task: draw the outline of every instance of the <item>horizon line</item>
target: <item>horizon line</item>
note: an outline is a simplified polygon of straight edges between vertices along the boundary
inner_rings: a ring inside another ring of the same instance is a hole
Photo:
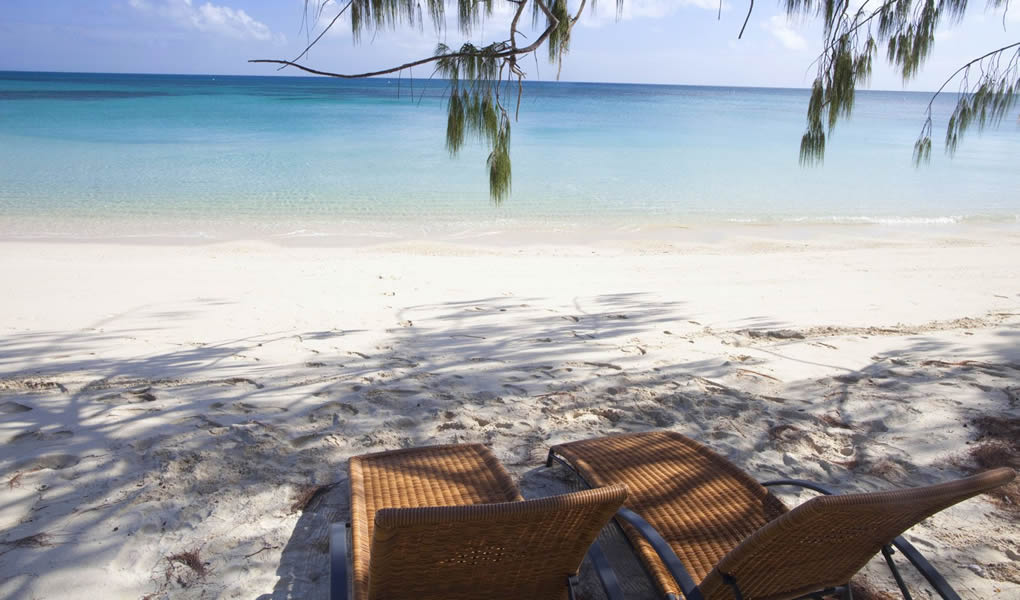
[[[170,73],[114,71],[55,71],[0,68],[0,73],[32,73],[64,75],[127,75],[150,76],[211,77],[249,77],[329,80],[338,78],[317,75],[265,74],[211,73]],[[600,85],[621,85],[675,87],[693,87],[777,90],[810,91],[810,87],[765,86],[683,83],[622,82],[606,81],[592,81],[533,79],[524,78],[525,83],[554,83]],[[882,92],[916,94],[935,94],[935,90],[908,90],[857,88],[857,92]],[[349,81],[358,79],[371,80],[382,80],[386,79],[419,81],[442,80],[442,78],[428,77],[392,77],[375,76],[342,80]],[[942,91],[940,95],[955,95],[959,92]]]

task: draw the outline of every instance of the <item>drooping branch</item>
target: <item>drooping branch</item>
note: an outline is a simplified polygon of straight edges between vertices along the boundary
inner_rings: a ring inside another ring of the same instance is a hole
[[[349,15],[355,43],[364,30],[421,25],[430,18],[438,33],[445,31],[447,4],[456,4],[459,31],[468,36],[484,18],[492,15],[494,0],[349,0],[342,6],[332,0],[305,0],[305,24],[319,22],[327,7],[339,6],[338,12],[298,56],[290,60],[256,59],[249,61],[295,68],[310,74],[348,79],[388,75],[428,64],[436,74],[449,80],[447,146],[452,154],[459,150],[467,132],[478,136],[489,145],[490,195],[498,203],[509,193],[510,177],[509,140],[511,119],[506,106],[505,86],[517,83],[515,118],[519,112],[525,75],[519,58],[533,54],[538,69],[537,51],[545,44],[550,62],[556,64],[558,80],[574,29],[587,7],[595,11],[596,0],[504,0],[514,4],[505,40],[477,46],[467,42],[454,50],[441,43],[432,55],[388,68],[360,73],[338,73],[301,64],[309,52],[344,15]],[[852,7],[850,0],[782,0],[788,16],[817,17],[821,22],[823,48],[811,66],[817,68],[808,104],[807,127],[801,141],[800,156],[802,164],[819,163],[837,122],[852,115],[856,90],[868,82],[881,43],[887,61],[899,69],[904,81],[914,76],[932,51],[938,26],[947,20],[961,20],[969,0],[866,0]],[[954,72],[934,95],[926,111],[927,118],[915,149],[915,159],[930,154],[931,109],[933,101],[953,80],[961,79],[962,96],[947,127],[946,148],[951,154],[964,131],[973,124],[979,128],[999,121],[1020,96],[1020,42],[999,48],[967,63]],[[521,18],[530,3],[533,28],[541,32],[533,42],[521,47]],[[744,38],[756,1],[748,0],[748,10],[737,37]],[[1010,0],[989,0],[988,6],[1008,10]],[[968,77],[975,64],[982,72],[973,85]],[[622,15],[623,0],[616,0],[617,19]],[[311,20],[308,10],[310,3],[318,6]],[[1016,50],[1009,62],[1002,59],[1009,50]]]
[[[914,164],[918,165],[930,160],[932,144],[931,137],[933,121],[932,110],[935,100],[949,84],[962,74],[964,94],[959,100],[947,124],[945,143],[946,152],[951,155],[955,152],[960,139],[973,124],[982,130],[985,126],[997,124],[1004,118],[1007,111],[1015,105],[1020,97],[1020,41],[989,52],[966,63],[949,76],[932,96],[926,108],[926,118],[914,147]],[[993,61],[982,73],[977,85],[972,88],[968,86],[967,74],[974,65],[981,65],[986,61]],[[1007,65],[1001,69],[998,60],[1003,54],[1012,49],[1016,49]]]
[[[1020,47],[1020,42],[1016,42],[992,51],[970,61],[958,69],[946,79],[936,92],[932,96],[927,106],[927,110],[930,114],[934,101],[957,76],[967,70],[972,66],[986,59],[1004,52],[1013,48]]]
[[[524,73],[517,64],[516,56],[511,56],[508,60],[509,70],[517,79],[518,84],[517,99],[515,110],[515,119],[519,118],[520,105],[523,92],[523,85]],[[511,48],[518,49],[516,38],[518,34],[518,26],[519,22],[527,3],[525,0],[515,0],[518,5],[510,26],[510,38]]]
[[[826,141],[838,121],[852,114],[856,89],[867,84],[879,45],[884,43],[886,60],[897,68],[905,81],[915,76],[933,50],[937,28],[945,21],[959,21],[967,7],[967,0],[886,0],[876,9],[868,11],[866,1],[851,14],[849,0],[787,0],[787,12],[822,15],[825,45],[816,62],[818,70],[808,107],[807,128],[801,142],[801,162],[807,164],[820,162],[824,156]],[[984,73],[977,87],[963,86],[963,92],[947,132],[947,151],[952,152],[960,134],[972,123],[981,127],[998,119],[1011,107],[1020,82],[1014,80],[1016,72],[989,63],[990,71]],[[930,154],[931,109],[929,105],[921,135],[915,145],[915,162],[920,163]],[[1010,45],[982,56],[961,67],[947,80],[946,85],[962,73],[966,74],[972,65],[986,61],[1017,45]],[[1003,6],[1007,0],[992,0],[989,6]],[[827,123],[823,123],[823,113],[828,115]]]
[[[544,45],[549,45],[551,55],[559,56],[565,49],[570,30],[579,18],[588,0],[580,0],[580,8],[572,19],[566,12],[566,0],[538,0],[508,0],[516,5],[509,27],[508,39],[479,47],[467,42],[455,51],[444,44],[438,45],[433,55],[380,70],[358,73],[340,73],[310,67],[299,62],[348,9],[356,39],[360,31],[370,24],[377,28],[393,25],[402,19],[412,25],[422,23],[420,5],[401,0],[350,0],[299,56],[292,60],[270,59],[253,59],[248,62],[276,64],[317,75],[346,79],[355,79],[399,73],[417,66],[432,65],[435,72],[449,81],[447,132],[447,148],[452,155],[459,152],[466,134],[472,133],[484,140],[491,147],[487,163],[490,173],[490,196],[497,204],[509,195],[511,174],[509,148],[511,119],[501,97],[501,86],[517,78],[517,110],[519,110],[525,74],[518,64],[518,57],[533,53]],[[457,0],[460,30],[468,34],[481,13],[491,14],[492,0]],[[518,44],[520,18],[530,2],[536,19],[541,15],[545,17],[545,27],[534,41],[524,46]],[[425,0],[433,22],[439,30],[444,20],[444,0]],[[325,3],[320,2],[318,19]]]
[[[350,0],[333,18],[323,29],[305,48],[299,55],[291,60],[291,62],[296,62],[305,56],[333,27],[343,15],[353,5],[353,0]],[[321,17],[321,13],[325,5],[324,2],[320,7],[315,19],[316,21]],[[280,67],[280,69],[285,68],[286,64]],[[306,1],[306,9],[307,7],[307,0]]]
[[[259,63],[278,64],[293,67],[312,74],[336,78],[349,79],[359,79],[396,73],[413,67],[432,63],[445,58],[455,59],[479,56],[475,53],[456,52],[442,55],[436,55],[403,64],[398,66],[371,72],[348,74],[318,70],[289,60],[269,59],[250,59],[248,63]]]
[[[293,67],[312,74],[337,78],[352,79],[366,78],[390,74],[414,67],[432,63],[445,59],[470,58],[480,56],[480,53],[466,52],[454,52],[434,55],[389,68],[368,72],[348,74],[319,70],[299,64],[293,60],[267,59],[250,59],[248,63],[267,63]],[[507,58],[531,53],[541,47],[560,23],[542,0],[531,0],[539,5],[549,18],[549,25],[533,43],[521,48],[511,46],[492,55],[496,58]]]

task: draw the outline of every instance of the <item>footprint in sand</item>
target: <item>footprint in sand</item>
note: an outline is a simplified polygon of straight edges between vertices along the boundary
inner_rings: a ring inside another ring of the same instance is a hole
[[[261,389],[265,386],[251,379],[242,377],[232,377],[223,380],[223,383],[231,385],[235,385],[244,384],[253,386],[257,389]]]
[[[47,469],[60,470],[75,466],[81,462],[81,458],[73,455],[63,454],[54,454],[35,457],[24,462],[19,465],[15,470],[35,471]]]
[[[330,420],[336,415],[345,412],[355,417],[360,412],[358,408],[348,403],[337,401],[330,401],[311,410],[308,414],[309,421],[324,420]]]
[[[300,449],[312,444],[325,436],[325,434],[321,433],[313,433],[304,435],[298,436],[290,440],[290,443],[292,447]]]
[[[206,417],[203,415],[195,415],[179,419],[173,422],[174,424],[183,425],[193,424],[197,428],[206,429],[221,428],[223,425]]]
[[[103,395],[95,399],[95,401],[116,405],[140,403],[143,402],[152,402],[156,400],[156,396],[146,389],[145,391],[133,392],[121,392]]]
[[[33,408],[11,401],[0,403],[0,414],[16,414],[30,411]]]
[[[69,438],[74,435],[72,431],[68,430],[62,430],[47,432],[36,430],[32,430],[17,434],[11,438],[7,443],[12,444],[28,441],[33,441],[46,442],[57,441]]]
[[[277,413],[287,412],[289,409],[285,407],[274,406],[270,405],[255,405],[250,403],[240,402],[236,402],[229,406],[222,402],[216,402],[209,406],[212,408],[228,414],[249,414],[257,412],[262,413],[279,412]]]
[[[414,418],[403,416],[385,424],[395,427],[399,429],[410,429],[415,427],[419,424]]]

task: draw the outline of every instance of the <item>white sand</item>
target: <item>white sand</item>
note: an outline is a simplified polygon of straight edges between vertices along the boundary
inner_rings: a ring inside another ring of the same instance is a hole
[[[1020,230],[1004,227],[895,230],[870,227],[779,230],[761,227],[701,230],[684,239],[563,246],[463,245],[412,242],[371,248],[285,247],[257,241],[191,246],[0,242],[0,593],[1,598],[311,598],[325,595],[325,523],[346,517],[346,460],[350,455],[422,444],[476,441],[489,443],[531,496],[549,493],[552,477],[540,467],[549,444],[613,432],[668,427],[704,441],[763,479],[780,475],[814,479],[848,491],[930,483],[962,475],[977,415],[1020,418]],[[966,599],[1020,597],[1018,515],[982,496],[930,519],[909,533]],[[333,483],[303,511],[292,505],[308,486]],[[167,557],[198,549],[205,575]]]

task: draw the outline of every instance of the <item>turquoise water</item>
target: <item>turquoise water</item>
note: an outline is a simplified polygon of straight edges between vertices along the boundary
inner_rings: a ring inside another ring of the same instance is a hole
[[[839,125],[821,168],[799,168],[797,158],[807,100],[806,90],[528,82],[513,135],[513,195],[502,207],[489,203],[484,149],[471,142],[458,158],[450,158],[444,148],[443,82],[384,80],[340,81],[320,78],[0,73],[0,232],[10,235],[167,233],[216,237],[231,229],[270,235],[398,224],[441,228],[536,222],[576,227],[594,223],[676,225],[703,222],[804,222],[949,223],[961,221],[1016,222],[1020,209],[1020,126],[1011,120],[994,130],[969,135],[951,161],[937,146],[930,166],[914,170],[910,155],[929,97],[928,93],[861,92],[852,122]],[[936,139],[956,99],[949,94],[936,100]]]

